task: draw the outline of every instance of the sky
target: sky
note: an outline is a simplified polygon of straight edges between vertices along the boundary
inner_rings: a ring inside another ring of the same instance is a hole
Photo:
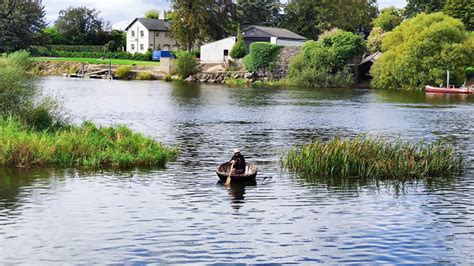
[[[94,8],[101,12],[101,16],[106,20],[111,22],[114,29],[119,29],[123,30],[134,18],[143,16],[146,11],[153,8],[160,10],[169,9],[170,4],[170,0],[77,0],[73,1],[55,0],[43,0],[43,4],[45,5],[46,15],[46,19],[51,25],[57,18],[58,14],[61,9],[65,9],[71,6],[77,7],[80,6],[85,6],[89,8]],[[394,6],[402,9],[406,4],[406,0],[378,0],[379,6],[381,7]]]

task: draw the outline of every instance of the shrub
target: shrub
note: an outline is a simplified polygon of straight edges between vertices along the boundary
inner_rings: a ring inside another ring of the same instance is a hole
[[[164,77],[164,81],[168,82],[172,82],[173,81],[173,77],[170,75],[168,74]]]
[[[464,82],[465,74],[465,68],[472,64],[474,60],[474,35],[467,32],[462,22],[442,13],[426,14],[422,13],[417,16],[405,21],[391,32],[385,34],[382,43],[383,54],[374,64],[371,70],[372,82],[372,87],[376,88],[389,89],[422,90],[426,85],[439,84],[445,80],[446,70],[451,70],[453,84],[459,85]]]
[[[298,148],[293,148],[282,158],[283,167],[301,174],[309,180],[317,176],[328,177],[348,177],[394,179],[414,179],[440,177],[450,177],[462,174],[464,165],[462,157],[456,153],[454,147],[443,142],[428,144],[421,142],[414,144],[400,140],[388,141],[375,137],[358,137],[354,138],[336,138],[327,142],[317,140]]]
[[[182,56],[188,54],[186,53],[190,53],[192,54],[194,58],[199,58],[200,56],[200,50],[192,50],[188,52],[189,51],[181,50],[174,50],[173,52],[172,50],[173,55],[177,58],[181,57]]]
[[[184,52],[186,53],[181,53],[179,57],[176,59],[175,63],[177,73],[180,78],[184,79],[193,74],[196,70],[198,63],[197,63],[193,54],[189,52]]]
[[[246,56],[246,48],[244,40],[239,27],[237,35],[237,40],[230,52],[230,56],[234,59],[240,59]]]
[[[154,75],[152,73],[148,72],[140,72],[136,75],[136,79],[139,80],[152,80],[154,79]]]
[[[250,50],[248,55],[244,57],[243,63],[248,71],[255,71],[272,68],[273,65],[279,53],[283,46],[275,45],[270,43],[262,42],[255,42],[250,45]]]
[[[318,41],[307,41],[298,55],[294,57],[289,67],[289,80],[291,84],[296,85],[315,87],[349,87],[353,82],[353,75],[347,66],[347,62],[360,55],[364,48],[364,42],[362,36],[340,30],[330,34]]]
[[[116,52],[118,49],[118,44],[114,41],[112,40],[110,41],[104,45],[102,51],[105,52]]]
[[[43,97],[37,88],[35,82],[27,73],[31,66],[28,53],[24,51],[19,51],[0,58],[0,118],[8,116],[14,116],[24,122],[33,129],[42,130],[54,128],[64,123],[65,118],[59,113],[59,104],[52,99]]]
[[[54,132],[40,132],[29,129],[13,118],[0,119],[0,166],[28,167],[39,166],[84,167],[92,168],[107,167],[127,168],[134,166],[156,166],[163,167],[167,161],[176,159],[178,153],[176,149],[166,147],[159,143],[138,133],[133,132],[125,126],[109,127],[98,127],[91,123],[85,123],[80,127],[73,126]]]
[[[132,72],[132,67],[130,66],[120,66],[115,72],[114,74],[117,78],[126,80],[130,78],[131,70]]]

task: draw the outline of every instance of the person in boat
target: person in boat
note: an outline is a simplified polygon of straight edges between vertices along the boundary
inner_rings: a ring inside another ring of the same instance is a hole
[[[234,151],[234,155],[230,161],[228,162],[232,164],[234,164],[233,167],[233,173],[236,174],[244,174],[246,169],[246,164],[244,156],[241,154],[240,149],[236,148]]]

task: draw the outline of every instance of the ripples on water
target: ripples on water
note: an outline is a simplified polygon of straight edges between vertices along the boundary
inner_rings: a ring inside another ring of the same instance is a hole
[[[182,156],[164,170],[140,170],[118,173],[109,172],[95,173],[45,169],[30,171],[0,168],[0,262],[33,264],[106,262],[111,263],[211,263],[215,262],[272,263],[468,263],[473,261],[474,221],[472,161],[474,157],[473,124],[473,97],[440,98],[417,93],[375,92],[360,90],[298,90],[225,88],[220,86],[175,84],[158,82],[87,81],[46,78],[40,82],[50,93],[59,92],[76,123],[86,119],[102,124],[126,124],[167,144],[181,147]],[[353,135],[367,133],[418,140],[422,138],[431,141],[443,137],[453,142],[466,157],[470,171],[463,176],[452,180],[436,180],[404,183],[342,179],[330,181],[320,177],[309,183],[279,169],[279,159],[282,152],[295,143],[303,143],[315,137],[327,139],[336,135]],[[232,186],[228,189],[218,183],[213,171],[220,162],[227,160],[235,146],[240,146],[249,159],[259,165],[260,173],[256,186]]]

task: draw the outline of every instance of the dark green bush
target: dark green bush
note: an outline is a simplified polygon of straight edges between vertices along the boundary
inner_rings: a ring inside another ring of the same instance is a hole
[[[289,68],[289,77],[290,83],[297,85],[315,87],[345,87],[350,86],[353,82],[353,75],[350,70],[346,65],[350,61],[361,54],[364,48],[364,41],[362,37],[352,33],[339,30],[329,35],[318,41],[309,41],[305,43],[300,54],[295,57],[292,61]]]
[[[243,62],[245,66],[248,71],[254,71],[263,70],[271,68],[277,57],[279,53],[283,46],[275,45],[270,43],[262,42],[255,42],[250,45],[250,50],[248,55],[244,57]]]
[[[105,52],[116,52],[118,49],[118,44],[114,41],[112,41],[114,40],[110,41],[103,46],[102,51]]]
[[[196,70],[196,68],[198,64],[194,56],[191,52],[185,52],[180,54],[180,56],[176,59],[175,63],[177,74],[178,74],[180,78],[184,79],[193,74]]]

